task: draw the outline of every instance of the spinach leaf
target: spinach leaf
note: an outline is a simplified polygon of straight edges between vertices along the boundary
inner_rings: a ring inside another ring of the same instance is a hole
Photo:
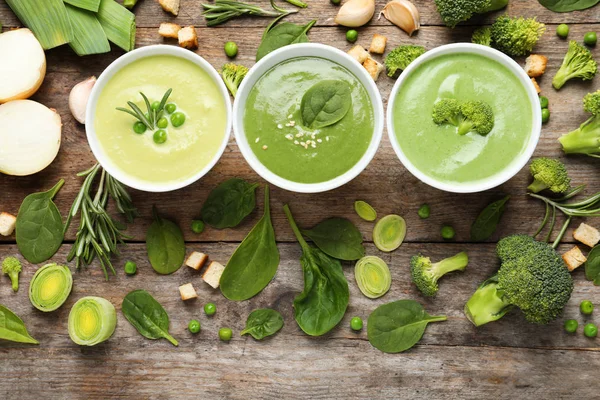
[[[298,43],[305,43],[309,42],[307,35],[307,33],[317,21],[313,20],[304,26],[286,22],[279,24],[274,27],[270,24],[263,35],[262,40],[257,50],[256,61],[258,61],[271,52],[285,46]]]
[[[600,286],[600,245],[596,245],[589,253],[585,266],[585,271],[586,279],[592,281],[596,286]]]
[[[538,0],[540,4],[552,11],[561,13],[574,11],[579,10],[583,10],[595,6],[600,0]]]
[[[505,209],[506,204],[511,196],[507,196],[502,199],[494,202],[485,207],[475,220],[471,227],[471,240],[476,241],[483,241],[492,236],[496,229]]]
[[[19,209],[16,222],[16,242],[19,250],[25,259],[32,263],[37,264],[45,261],[51,258],[57,251],[60,247],[64,238],[62,218],[58,208],[52,200],[64,184],[64,180],[62,178],[54,187],[45,192],[34,193],[27,196],[23,201]]]
[[[284,326],[284,320],[280,313],[272,309],[258,309],[251,312],[246,321],[246,328],[241,333],[241,335],[250,334],[254,339],[259,340],[272,335],[279,331]]]
[[[147,291],[139,289],[131,292],[125,296],[122,305],[122,311],[127,320],[137,329],[140,334],[149,339],[156,339],[165,338],[174,345],[178,347],[178,341],[169,334],[169,319],[168,315],[164,309]]]
[[[154,270],[160,274],[170,274],[178,270],[183,264],[185,257],[185,244],[182,232],[178,225],[173,222],[159,216],[155,207],[153,207],[153,217],[154,221],[149,228],[146,237],[146,247],[149,260]]]
[[[269,193],[269,187],[265,185],[265,203],[263,216],[241,243],[230,258],[220,279],[220,288],[222,293],[227,299],[240,301],[246,300],[254,296],[264,289],[276,274],[280,259],[270,214]]]
[[[323,221],[310,230],[301,230],[302,234],[312,240],[318,248],[331,257],[343,260],[352,261],[362,258],[365,254],[362,235],[353,223],[347,219],[334,217]]]
[[[349,289],[348,284],[339,261],[330,257],[319,249],[309,246],[304,239],[294,220],[289,207],[285,205],[284,210],[296,237],[301,246],[303,253],[300,260],[303,269],[304,279],[304,290],[296,296],[293,303],[295,319],[301,329],[307,334],[313,336],[323,335],[335,327],[342,319],[346,311],[349,300]]]
[[[30,336],[22,320],[10,310],[4,306],[0,304],[0,339],[22,343],[39,344],[39,342]]]
[[[256,184],[250,184],[243,179],[233,178],[222,183],[212,190],[202,208],[201,213],[203,221],[214,228],[221,229],[234,227],[240,224],[242,220],[250,214],[254,209],[256,205],[255,194],[255,189],[260,185]]]
[[[332,125],[340,121],[348,112],[352,104],[351,90],[350,86],[347,82],[340,80],[324,80],[317,83],[307,90],[301,101],[301,112],[303,123],[306,127],[317,129]]]
[[[367,328],[368,339],[371,344],[378,349],[386,353],[398,353],[409,349],[415,345],[421,338],[425,330],[428,323],[432,322],[445,321],[447,316],[431,316],[424,310],[421,304],[413,300],[401,300],[385,304],[380,306],[372,312],[368,319]]]

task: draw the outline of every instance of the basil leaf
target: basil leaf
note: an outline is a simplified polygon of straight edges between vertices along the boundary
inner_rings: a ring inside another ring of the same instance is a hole
[[[495,231],[504,212],[506,204],[511,196],[507,196],[502,199],[494,202],[485,207],[475,220],[471,227],[471,240],[476,241],[483,241],[489,239]]]
[[[262,40],[257,50],[256,61],[258,61],[271,52],[285,46],[298,43],[305,43],[309,42],[307,35],[307,33],[317,21],[313,20],[304,26],[286,22],[279,24],[274,27],[268,26],[263,35]]]
[[[331,257],[343,260],[352,261],[362,258],[365,254],[362,235],[352,222],[344,218],[331,218],[323,221],[310,230],[301,230],[302,234],[306,236],[312,240],[318,248]]]
[[[538,0],[540,4],[552,11],[561,13],[574,11],[579,10],[583,10],[595,6],[600,0]]]
[[[168,332],[169,326],[169,319],[168,315],[162,306],[145,290],[134,290],[125,296],[122,305],[122,311],[127,320],[136,328],[141,335],[149,339],[157,339],[164,338],[177,347],[178,343]]]
[[[149,227],[146,238],[146,247],[149,260],[154,270],[160,274],[170,274],[178,270],[183,264],[185,257],[185,244],[182,232],[178,225],[170,221],[159,216],[155,207],[153,207],[153,215],[154,221]]]
[[[213,227],[219,229],[235,227],[241,223],[243,219],[249,215],[254,209],[256,205],[255,194],[255,190],[259,184],[250,184],[243,179],[233,178],[222,183],[212,190],[204,204],[201,211],[201,216],[204,222]]]
[[[254,296],[264,289],[276,274],[280,259],[270,214],[269,195],[269,187],[266,185],[264,212],[263,216],[241,243],[230,258],[220,279],[220,288],[222,293],[227,299],[240,301],[246,300]]]
[[[301,99],[301,112],[303,123],[306,127],[317,129],[332,125],[340,121],[348,112],[352,104],[351,89],[350,85],[346,82],[341,80],[324,80],[310,87]]]
[[[34,193],[27,196],[23,201],[19,209],[16,222],[16,242],[19,250],[25,259],[34,264],[41,263],[49,259],[55,254],[62,244],[64,236],[62,218],[58,208],[52,200],[63,185],[65,180],[61,179],[54,187],[45,192]]]
[[[239,334],[243,335],[250,334],[254,339],[259,340],[272,335],[279,331],[284,326],[284,320],[280,313],[272,309],[258,309],[251,312],[247,319],[245,329]]]
[[[596,245],[589,253],[585,265],[585,271],[586,279],[593,282],[595,286],[600,286],[600,245]]]
[[[30,336],[22,320],[10,310],[4,306],[0,304],[0,339],[22,343],[39,344],[39,342]]]
[[[386,353],[398,353],[409,349],[415,345],[421,338],[425,330],[428,323],[433,322],[444,321],[448,318],[445,316],[431,316],[424,310],[421,304],[413,300],[400,300],[386,304],[380,306],[372,312],[368,319],[367,326],[368,339],[371,344],[378,349]]]

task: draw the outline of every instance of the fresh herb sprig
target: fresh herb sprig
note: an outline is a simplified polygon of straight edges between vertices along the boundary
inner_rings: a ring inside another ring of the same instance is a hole
[[[226,22],[231,19],[244,16],[276,17],[281,18],[293,13],[297,13],[297,10],[286,10],[276,5],[273,0],[270,3],[273,10],[266,10],[258,6],[234,0],[215,0],[213,4],[207,3],[202,4],[204,9],[203,14],[209,27],[218,25]],[[292,4],[303,8],[307,5],[297,0],[285,0]],[[303,4],[303,7],[298,4]]]
[[[171,88],[166,91],[157,107],[153,107],[146,95],[140,91],[140,93],[145,103],[147,110],[146,114],[134,103],[131,101],[126,102],[131,109],[132,110],[121,107],[116,107],[117,110],[130,114],[145,125],[147,129],[152,130],[156,129],[156,124],[161,117],[169,97],[172,92]]]

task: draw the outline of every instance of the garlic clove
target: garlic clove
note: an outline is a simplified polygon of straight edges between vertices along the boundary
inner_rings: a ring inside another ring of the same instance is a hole
[[[408,0],[393,0],[388,2],[381,13],[388,20],[399,27],[412,37],[413,32],[420,28],[420,13],[414,4]]]
[[[375,11],[375,0],[349,0],[342,5],[335,19],[335,23],[348,27],[359,27],[369,22],[373,16]]]
[[[78,122],[83,124],[85,123],[86,111],[88,100],[91,93],[92,89],[96,82],[96,78],[97,77],[93,76],[75,85],[72,89],[69,96],[69,107],[71,112],[73,116]]]

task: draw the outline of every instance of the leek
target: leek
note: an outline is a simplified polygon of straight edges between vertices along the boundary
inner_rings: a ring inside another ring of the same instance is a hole
[[[98,344],[105,341],[111,337],[115,330],[117,320],[115,307],[105,298],[89,296],[79,299],[73,306],[69,314],[68,323],[68,330],[71,340],[78,345],[91,346]]]
[[[73,39],[69,44],[76,54],[80,56],[94,54],[106,53],[110,51],[110,45],[102,27],[94,13],[66,4],[67,11],[72,27],[74,35]]]
[[[126,51],[130,51],[134,48],[136,27],[135,22],[135,15],[118,3],[113,0],[101,0],[99,9],[97,15],[98,20],[102,26],[108,40]]]
[[[382,296],[387,293],[391,285],[391,274],[387,265],[384,260],[376,256],[367,256],[359,259],[355,266],[355,279],[360,290],[366,297],[374,299]]]
[[[129,9],[132,9],[136,4],[138,0],[123,0],[123,6]]]
[[[100,0],[63,0],[64,2],[76,7],[86,10],[94,12],[98,12],[99,7],[100,3]]]
[[[40,311],[47,312],[53,311],[59,308],[65,302],[71,291],[73,282],[72,275],[68,267],[52,263],[45,265],[36,271],[30,283],[29,290],[29,297],[32,305]]]

